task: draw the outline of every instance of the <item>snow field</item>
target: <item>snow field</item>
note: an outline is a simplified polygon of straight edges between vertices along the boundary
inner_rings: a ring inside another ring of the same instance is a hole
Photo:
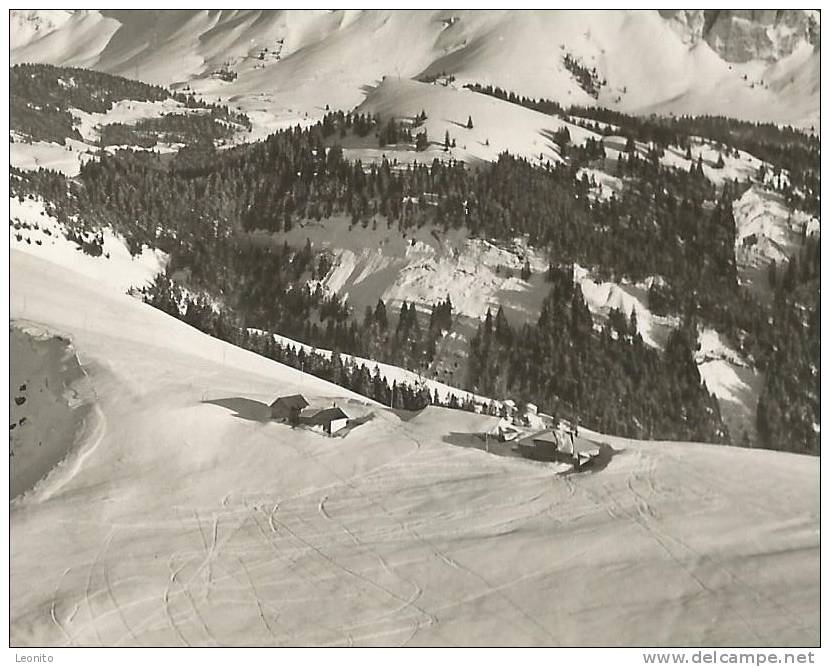
[[[451,410],[436,413],[427,433],[376,405],[375,419],[338,440],[245,418],[201,398],[206,390],[257,399],[300,391],[314,398],[367,404],[364,398],[210,338],[157,311],[39,258],[13,250],[11,315],[69,335],[94,385],[102,418],[96,440],[78,443],[87,454],[72,475],[43,499],[31,495],[11,508],[11,638],[14,645],[669,645],[814,644],[818,642],[818,460],[813,457],[681,443],[651,444],[604,438],[621,451],[602,472],[562,478],[543,466],[442,444],[436,433],[475,428],[466,414],[457,427]]]
[[[103,241],[102,255],[96,257],[85,253],[75,244],[65,237],[63,225],[48,213],[41,199],[26,199],[22,202],[15,198],[10,198],[10,246],[19,251],[37,256],[97,280],[108,288],[123,294],[132,287],[142,287],[152,281],[158,273],[162,272],[167,262],[166,253],[145,247],[139,256],[131,256],[124,240],[109,228],[101,230]],[[15,223],[25,224],[30,227],[15,229]]]

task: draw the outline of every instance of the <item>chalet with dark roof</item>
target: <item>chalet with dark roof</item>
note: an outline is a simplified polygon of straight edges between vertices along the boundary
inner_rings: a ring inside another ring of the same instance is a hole
[[[333,435],[347,426],[349,418],[339,407],[333,407],[315,411],[309,410],[305,410],[301,413],[299,418],[300,422],[314,428],[318,428],[329,435]]]
[[[302,410],[308,407],[309,403],[302,395],[296,394],[277,398],[270,406],[271,414],[270,418],[290,423],[297,423]]]

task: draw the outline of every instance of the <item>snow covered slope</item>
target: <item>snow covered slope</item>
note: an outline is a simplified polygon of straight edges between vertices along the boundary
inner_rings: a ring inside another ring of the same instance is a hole
[[[16,53],[12,63],[40,62],[56,64],[51,58],[59,58],[59,64],[68,66],[91,67],[99,61],[101,52],[121,26],[118,21],[101,16],[98,11],[30,10],[16,10],[10,13],[10,48]]]
[[[83,164],[94,159],[94,155],[98,148],[92,145],[66,138],[64,146],[54,142],[32,141],[19,138],[9,145],[9,165],[23,170],[52,169],[70,177],[78,175]]]
[[[34,255],[96,280],[102,286],[123,294],[133,287],[140,288],[151,282],[157,274],[163,271],[168,259],[164,252],[144,246],[140,254],[132,256],[122,237],[113,232],[110,228],[105,228],[100,232],[101,254],[96,256],[83,252],[78,245],[66,238],[64,226],[47,212],[42,200],[9,198],[10,226],[10,247],[25,253]]]
[[[183,116],[203,114],[205,110],[201,108],[191,108],[169,96],[165,100],[151,101],[126,98],[113,101],[110,109],[104,112],[88,112],[70,106],[64,109],[72,116],[72,127],[80,136],[80,140],[68,136],[64,137],[62,144],[52,141],[37,140],[31,136],[14,130],[10,131],[10,165],[21,169],[34,170],[41,168],[53,169],[71,177],[78,175],[83,164],[91,160],[102,151],[113,152],[123,147],[108,141],[101,145],[102,132],[107,126],[114,125],[135,126],[144,120],[159,119],[169,116]],[[183,146],[181,134],[170,136],[170,133],[159,130],[152,133],[155,142],[150,150],[161,153],[168,153],[176,151]],[[252,139],[240,124],[225,123],[223,127],[230,127],[229,136],[217,139],[216,143],[220,146]],[[126,146],[133,149],[146,150],[140,146]]]
[[[94,407],[77,442],[66,436],[67,459],[30,493],[11,503],[11,644],[16,645],[778,645],[816,645],[819,641],[819,461],[816,457],[683,443],[647,443],[607,439],[618,451],[603,470],[569,477],[556,476],[550,466],[449,445],[439,434],[475,429],[468,414],[456,423],[451,411],[437,411],[424,429],[339,388],[208,337],[147,306],[39,258],[11,250],[11,318],[69,338],[94,390]],[[375,418],[339,439],[261,421],[256,405],[294,391]]]
[[[744,444],[744,433],[750,442],[756,442],[756,415],[758,400],[764,385],[764,375],[754,368],[733,349],[720,333],[708,328],[699,332],[698,341],[698,348],[695,353],[695,358],[701,377],[710,392],[718,398],[721,413],[728,428],[734,444]]]
[[[346,218],[334,217],[323,222],[306,221],[283,236],[290,245],[299,246],[310,240],[314,247],[330,249],[334,258],[334,265],[322,282],[328,290],[348,298],[356,313],[362,313],[367,305],[374,307],[378,299],[396,308],[405,300],[428,312],[434,304],[450,296],[455,313],[477,320],[483,318],[488,308],[495,311],[502,305],[510,321],[515,325],[537,321],[543,300],[551,291],[545,277],[549,264],[544,252],[529,246],[526,239],[517,238],[511,243],[498,243],[470,237],[466,231],[450,229],[439,234],[425,228],[403,232],[382,222],[375,226],[351,226]],[[615,307],[628,316],[635,309],[641,334],[647,343],[661,348],[669,329],[678,326],[674,318],[653,316],[647,306],[648,283],[632,284],[596,280],[588,270],[577,266],[574,276],[592,313],[603,318]],[[521,272],[526,260],[532,272],[528,279],[522,279]]]
[[[574,145],[583,145],[587,137],[600,138],[596,134],[557,117],[541,113],[491,97],[465,90],[390,77],[386,77],[367,97],[357,112],[379,113],[383,119],[394,118],[412,118],[424,108],[429,111],[427,120],[417,129],[426,130],[430,141],[439,144],[435,154],[416,154],[415,158],[422,162],[429,162],[434,157],[441,159],[453,158],[468,162],[478,160],[495,161],[500,153],[507,151],[536,163],[548,161],[555,164],[561,161],[559,148],[553,140],[554,131],[567,127]],[[442,148],[447,132],[457,147],[445,153]],[[466,128],[468,118],[473,119],[473,129]],[[386,148],[385,153],[396,158],[396,153]]]
[[[740,266],[758,266],[765,267],[772,261],[779,263],[785,262],[798,252],[804,241],[804,237],[809,233],[818,233],[819,221],[803,211],[790,209],[781,195],[756,184],[747,190],[733,205],[733,213],[736,224],[736,257]]]
[[[819,100],[817,18],[781,23],[771,47],[760,43],[753,19],[720,20],[710,39],[692,38],[687,22],[652,11],[399,11],[355,10],[318,11],[204,10],[200,11],[82,11],[75,13],[15,13],[11,60],[80,65],[156,83],[168,84],[188,82],[194,89],[240,104],[251,113],[259,109],[284,118],[318,117],[324,107],[351,109],[363,100],[366,90],[386,76],[404,79],[431,78],[444,73],[455,77],[455,85],[471,82],[498,85],[528,96],[555,99],[565,104],[599,104],[627,111],[724,114],[742,118],[818,126]],[[596,98],[584,90],[565,63],[566,56],[578,67],[596,71]],[[757,45],[747,49],[743,26],[747,24]]]

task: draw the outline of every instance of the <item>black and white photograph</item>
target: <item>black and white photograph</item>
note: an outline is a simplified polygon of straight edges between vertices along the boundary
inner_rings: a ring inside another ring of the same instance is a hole
[[[820,9],[745,9],[239,8],[9,9],[9,369],[8,662],[189,664],[192,649],[546,647],[539,664],[814,664],[820,655],[820,241]],[[279,664],[281,653],[212,652],[217,664]],[[367,659],[397,660],[402,653],[367,652]]]

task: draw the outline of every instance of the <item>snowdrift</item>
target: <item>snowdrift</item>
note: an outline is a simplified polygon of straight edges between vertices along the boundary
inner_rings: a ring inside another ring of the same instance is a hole
[[[602,471],[564,477],[547,465],[451,446],[439,434],[478,429],[477,417],[440,410],[422,427],[345,390],[208,337],[143,304],[45,260],[11,250],[11,316],[69,338],[94,388],[100,427],[71,447],[74,463],[11,505],[11,644],[17,646],[122,645],[817,645],[819,641],[819,460],[813,457],[685,443],[645,443],[596,436],[619,451]],[[375,416],[343,438],[331,438],[250,417],[217,404],[216,396],[268,402],[277,395],[297,393]]]

